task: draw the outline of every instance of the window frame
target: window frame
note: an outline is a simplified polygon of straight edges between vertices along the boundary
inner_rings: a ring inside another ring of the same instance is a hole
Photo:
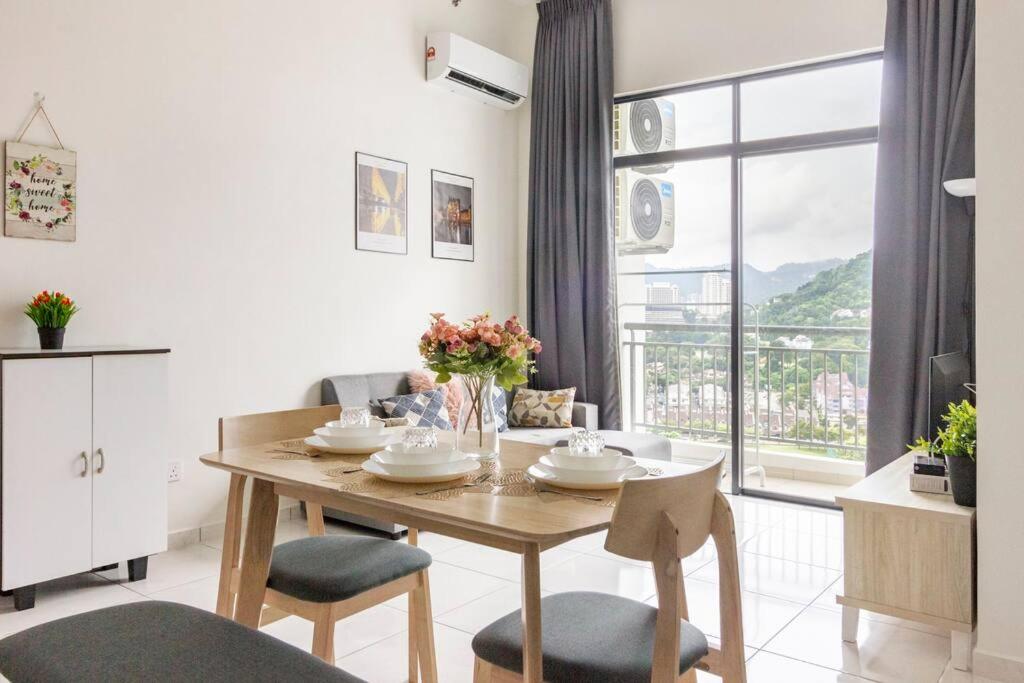
[[[730,199],[731,260],[730,265],[731,301],[742,302],[743,227],[742,222],[742,161],[747,158],[802,151],[871,144],[877,144],[879,137],[879,125],[849,128],[745,141],[741,140],[741,85],[749,82],[873,61],[882,61],[882,50],[872,50],[857,54],[830,58],[705,81],[620,95],[613,98],[614,105],[726,86],[732,89],[732,139],[727,143],[643,154],[623,155],[613,157],[613,174],[620,169],[726,157],[730,160],[731,176]],[[744,487],[742,459],[744,443],[742,399],[743,395],[743,375],[742,352],[743,306],[732,305],[730,309],[730,391],[732,395],[731,418],[731,492],[735,495],[747,495],[836,509],[835,504],[820,500]],[[647,274],[643,271],[632,274]]]

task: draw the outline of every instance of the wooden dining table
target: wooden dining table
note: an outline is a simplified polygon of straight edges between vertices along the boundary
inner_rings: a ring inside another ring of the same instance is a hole
[[[454,484],[402,484],[383,481],[357,469],[367,455],[314,454],[300,439],[214,452],[200,457],[204,464],[231,473],[217,612],[229,617],[232,575],[240,563],[233,617],[237,622],[258,629],[278,517],[279,497],[285,496],[366,517],[383,520],[522,555],[523,678],[530,683],[542,682],[540,552],[609,527],[617,497],[616,490],[573,491],[536,485],[524,474],[550,447],[509,440],[501,441],[500,458],[487,462],[465,481],[487,474],[489,479],[477,486],[435,491]],[[651,477],[690,473],[697,468],[679,463],[637,459]],[[241,532],[243,492],[247,477],[253,481],[243,550],[239,559],[236,539]]]

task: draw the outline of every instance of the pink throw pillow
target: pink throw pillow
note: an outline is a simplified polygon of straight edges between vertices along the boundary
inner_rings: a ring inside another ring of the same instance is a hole
[[[445,405],[453,428],[457,426],[458,415],[462,400],[462,392],[458,381],[454,379],[443,385],[436,384],[436,373],[425,369],[419,369],[407,372],[407,378],[411,391],[417,393],[434,389],[443,389],[445,394]]]

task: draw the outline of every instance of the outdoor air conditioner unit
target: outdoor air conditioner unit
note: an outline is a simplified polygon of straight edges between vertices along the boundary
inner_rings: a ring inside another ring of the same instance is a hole
[[[674,186],[672,182],[660,178],[638,173],[630,169],[618,170],[615,175],[615,210],[614,223],[616,244],[619,255],[667,253],[673,246],[675,234],[674,219]]]
[[[527,97],[529,78],[529,72],[526,66],[453,33],[443,32],[432,32],[426,36],[426,78],[428,82],[503,109],[517,108]]]
[[[675,150],[675,110],[673,102],[665,98],[654,98],[619,104],[615,106],[613,112],[613,151],[616,156],[643,154]],[[661,173],[671,168],[672,164],[636,167],[635,170],[645,173]]]

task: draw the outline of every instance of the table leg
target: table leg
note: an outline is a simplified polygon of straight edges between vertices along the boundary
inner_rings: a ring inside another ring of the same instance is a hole
[[[254,478],[249,512],[235,613],[235,621],[254,629],[258,628],[260,619],[273,547],[278,513],[278,496],[274,491],[273,482]]]
[[[538,544],[531,544],[526,546],[522,562],[522,606],[523,650],[523,679],[525,683],[543,683],[541,602],[540,589],[540,552]]]
[[[231,580],[234,569],[239,566],[243,501],[246,476],[238,474],[231,474],[229,483],[229,487],[220,572],[216,612],[220,617],[233,618],[234,596],[231,590]]]
[[[850,605],[842,605],[842,640],[846,642],[857,643],[857,637],[859,617],[859,608],[848,606]]]
[[[954,669],[962,671],[968,671],[971,669],[972,651],[972,633],[957,631],[951,631],[951,662]]]

